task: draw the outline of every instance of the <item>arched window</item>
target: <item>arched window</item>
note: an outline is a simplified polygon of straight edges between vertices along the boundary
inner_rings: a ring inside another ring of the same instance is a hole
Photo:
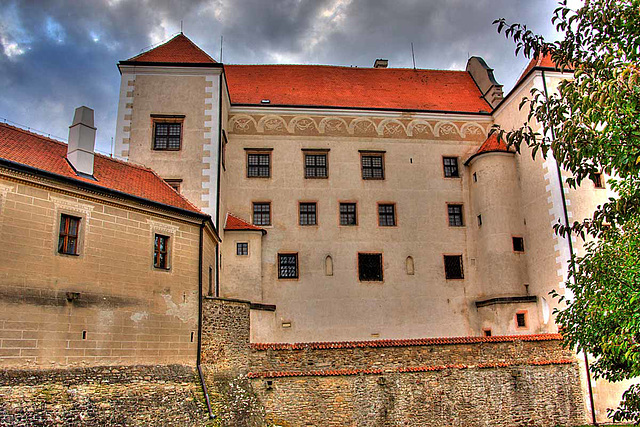
[[[333,276],[333,261],[331,256],[329,255],[327,255],[325,259],[325,275],[328,276]]]
[[[410,256],[409,255],[406,259],[406,271],[407,275],[414,275],[414,261],[412,257]]]

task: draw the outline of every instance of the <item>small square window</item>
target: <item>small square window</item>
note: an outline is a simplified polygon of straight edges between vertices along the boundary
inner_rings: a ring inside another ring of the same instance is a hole
[[[168,268],[168,245],[169,237],[157,234],[155,234],[154,245],[154,255],[153,262],[155,268],[166,269]]]
[[[292,254],[278,254],[278,279],[297,279],[299,275],[298,268],[298,253]]]
[[[64,214],[61,215],[58,247],[58,252],[62,254],[73,255],[77,255],[78,247],[78,240],[80,224],[80,218]]]
[[[456,204],[457,205],[449,204],[448,207],[449,226],[454,227],[459,227],[464,226],[463,217],[463,206]]]
[[[316,210],[317,206],[316,203],[299,203],[299,224],[302,226],[317,225],[317,219]]]
[[[248,256],[248,242],[240,242],[236,243],[236,254],[239,256]]]
[[[381,253],[372,254],[368,253],[358,253],[358,263],[359,281],[383,281],[382,257]]]
[[[165,179],[165,183],[166,181],[169,186],[171,186],[176,192],[180,193],[182,179]]]
[[[492,335],[492,330],[490,329],[484,329],[483,332],[485,337],[491,337]]]
[[[384,180],[384,163],[383,154],[361,154],[362,177],[363,179],[372,180]]]
[[[154,150],[169,151],[177,151],[181,149],[182,125],[182,121],[154,121],[154,135],[153,148]]]
[[[604,185],[603,174],[601,173],[595,173],[591,178],[594,184],[595,188],[596,188],[600,189],[605,188]]]
[[[263,203],[253,203],[253,225],[271,225],[270,202],[265,202]]]
[[[526,312],[522,311],[523,312],[517,312],[516,315],[516,322],[517,328],[526,328],[527,326]]]
[[[378,212],[379,226],[396,226],[396,222],[395,205],[393,204],[378,204]]]
[[[263,153],[253,153],[249,152],[247,155],[247,177],[252,178],[269,178],[270,176],[271,152]]]
[[[462,255],[444,255],[445,273],[446,279],[463,279],[464,277],[463,272]]]
[[[523,252],[525,251],[524,246],[524,241],[522,237],[512,237],[513,246],[513,250],[516,252]]]
[[[357,212],[356,203],[340,203],[340,225],[345,226],[353,226],[357,225]]]
[[[327,178],[327,154],[306,154],[306,152],[304,156],[305,160],[305,178],[309,179],[322,178]]]
[[[443,161],[444,173],[445,177],[450,178],[455,178],[459,177],[458,162],[458,157],[443,157]]]

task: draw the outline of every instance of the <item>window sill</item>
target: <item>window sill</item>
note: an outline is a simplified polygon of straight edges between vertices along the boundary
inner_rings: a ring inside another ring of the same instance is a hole
[[[80,255],[81,254],[75,253],[76,254],[72,253],[57,252],[58,255],[72,257],[79,257]]]
[[[171,267],[159,267],[153,266],[154,270],[156,271],[167,272],[171,271]]]

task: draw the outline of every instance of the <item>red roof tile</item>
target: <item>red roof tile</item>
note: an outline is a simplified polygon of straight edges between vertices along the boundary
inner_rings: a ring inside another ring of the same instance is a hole
[[[353,341],[327,342],[289,343],[252,343],[251,347],[255,350],[261,351],[270,349],[277,350],[329,349],[359,348],[370,347],[405,347],[410,346],[443,345],[469,344],[493,342],[538,341],[543,341],[562,340],[562,334],[536,334],[534,335],[520,335],[481,337],[470,336],[466,337],[452,337],[409,339],[387,340]]]
[[[144,62],[167,63],[182,63],[205,64],[212,64],[217,62],[196,45],[188,38],[184,34],[180,33],[168,41],[152,49],[142,53],[127,60],[126,62]]]
[[[269,99],[271,105],[279,105],[386,109],[454,111],[475,113],[492,111],[491,106],[483,99],[480,91],[469,73],[464,71],[364,68],[311,65],[225,65],[225,71],[232,104],[266,105],[260,102],[264,99]]]
[[[153,171],[148,168],[117,160],[96,153],[94,159],[94,180],[78,176],[66,159],[67,144],[28,131],[5,124],[0,123],[0,158],[29,166],[79,181],[95,185],[175,207],[197,213],[203,213],[178,193]]]
[[[262,228],[256,226],[245,221],[240,218],[235,216],[230,213],[227,213],[226,223],[224,229],[225,231],[240,230],[247,230],[260,231],[266,234],[266,230]]]
[[[497,133],[493,133],[495,134],[490,135],[480,147],[477,151],[476,154],[487,152],[494,152],[499,151],[508,152],[509,150],[506,143],[505,139],[498,140]]]
[[[528,74],[531,70],[537,67],[541,68],[558,69],[555,63],[552,59],[550,54],[539,57],[533,58],[531,60],[520,77],[517,82],[518,83],[524,79]]]

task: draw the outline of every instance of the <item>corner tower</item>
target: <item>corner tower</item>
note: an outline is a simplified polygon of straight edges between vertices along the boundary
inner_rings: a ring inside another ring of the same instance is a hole
[[[121,78],[115,148],[115,155],[133,162],[143,164],[153,169],[187,198],[212,217],[217,228],[219,217],[220,148],[223,139],[221,123],[226,122],[222,117],[223,104],[228,103],[222,77],[223,71],[222,64],[214,60],[181,32],[165,43],[118,64]]]

